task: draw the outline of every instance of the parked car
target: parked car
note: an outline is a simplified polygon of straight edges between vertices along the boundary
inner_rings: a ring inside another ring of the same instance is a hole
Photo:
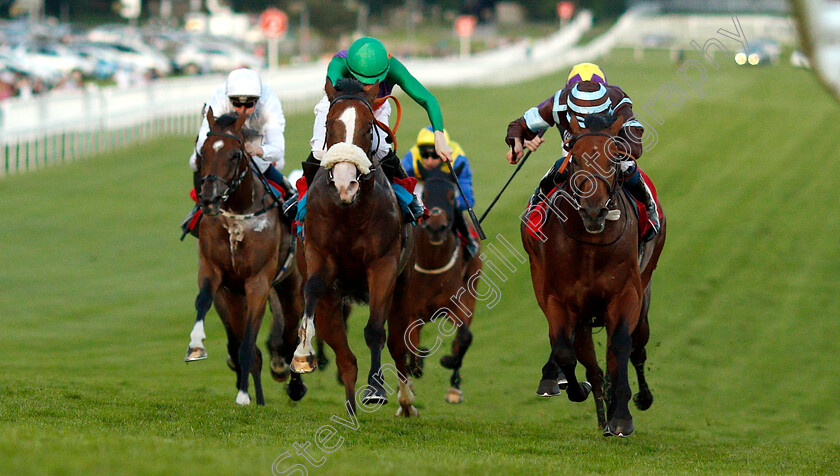
[[[264,67],[263,60],[235,45],[221,42],[193,42],[185,45],[176,51],[173,60],[177,69],[187,74],[193,74],[215,72],[226,72],[241,67],[256,69]]]

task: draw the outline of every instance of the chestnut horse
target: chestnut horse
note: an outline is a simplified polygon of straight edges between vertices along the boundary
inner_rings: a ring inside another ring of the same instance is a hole
[[[460,370],[464,356],[472,341],[472,334],[469,329],[475,305],[475,297],[470,293],[459,294],[459,289],[468,289],[467,280],[482,268],[482,261],[478,254],[468,261],[464,257],[459,237],[453,228],[455,214],[459,212],[456,205],[456,188],[449,175],[436,170],[430,172],[423,185],[422,198],[431,216],[422,222],[416,241],[416,259],[410,287],[411,292],[409,308],[414,310],[413,319],[406,338],[409,342],[412,353],[409,357],[408,369],[415,378],[422,376],[422,360],[430,351],[418,347],[422,325],[433,318],[450,319],[458,328],[452,347],[451,354],[443,356],[440,360],[441,366],[452,370],[446,401],[450,403],[463,403]],[[451,305],[452,296],[457,296],[462,307]]]
[[[645,348],[650,334],[647,316],[650,300],[650,280],[665,242],[665,221],[663,216],[661,232],[640,250],[637,230],[638,220],[633,210],[637,206],[623,192],[620,181],[618,160],[619,144],[614,138],[624,122],[623,117],[602,116],[603,128],[593,125],[599,121],[586,119],[592,129],[582,129],[573,114],[570,125],[573,135],[567,160],[569,177],[548,202],[548,219],[542,231],[545,241],[533,238],[527,233],[525,220],[521,228],[524,247],[529,256],[533,285],[538,303],[548,321],[551,353],[543,369],[538,394],[542,396],[560,395],[558,380],[568,379],[567,395],[570,401],[583,402],[590,392],[594,393],[598,423],[605,436],[629,436],[635,431],[628,405],[631,395],[628,377],[628,360],[633,363],[641,390],[633,399],[640,410],[648,409],[653,399],[644,376]],[[592,326],[606,327],[607,347],[607,381],[598,364],[592,337]],[[575,367],[578,360],[585,368],[587,381],[579,382],[575,375]]]
[[[228,334],[229,365],[237,374],[237,404],[249,405],[249,373],[253,376],[257,402],[260,406],[265,403],[261,381],[262,356],[256,342],[271,290],[274,321],[268,349],[272,356],[272,373],[276,379],[284,379],[283,360],[291,360],[296,340],[296,326],[302,307],[301,291],[302,281],[293,263],[292,236],[289,226],[281,220],[279,206],[267,192],[243,146],[245,115],[228,114],[215,119],[211,108],[206,115],[210,130],[196,162],[202,183],[197,197],[204,215],[199,228],[199,261],[198,284],[200,290],[195,302],[197,316],[186,361],[207,358],[203,345],[205,316],[213,303]],[[298,376],[294,376],[286,390],[293,400],[299,400],[307,390]]]
[[[331,105],[326,120],[326,152],[307,192],[306,214],[304,222],[305,248],[303,259],[298,259],[305,281],[304,289],[305,309],[299,331],[300,342],[292,364],[292,371],[303,373],[313,372],[317,365],[312,342],[315,330],[334,351],[340,378],[345,388],[347,411],[356,412],[355,389],[358,369],[355,356],[349,347],[342,306],[350,300],[369,303],[370,313],[364,333],[366,343],[370,350],[371,364],[366,385],[359,398],[365,406],[387,403],[380,355],[386,340],[385,321],[389,324],[388,347],[395,362],[399,380],[399,415],[416,415],[411,381],[406,368],[407,347],[403,339],[408,316],[400,310],[414,262],[414,227],[405,223],[392,187],[371,151],[373,140],[386,140],[378,134],[371,104],[378,90],[366,91],[361,82],[341,79],[334,87],[328,83],[326,90]]]

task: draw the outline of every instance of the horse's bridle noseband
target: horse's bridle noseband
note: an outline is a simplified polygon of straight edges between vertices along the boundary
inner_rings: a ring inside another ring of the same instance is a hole
[[[329,104],[330,108],[341,100],[345,100],[347,99],[361,101],[367,108],[370,112],[373,119],[371,129],[376,136],[377,149],[381,141],[378,125],[378,122],[375,117],[375,113],[373,107],[367,99],[361,96],[349,94],[345,94],[336,97],[331,100]],[[329,181],[333,181],[332,171],[330,169],[328,177]],[[357,182],[364,174],[358,173],[357,178]],[[371,168],[371,172],[373,172],[375,164]],[[372,155],[369,150],[365,152]],[[324,141],[324,147],[326,147],[326,141]]]

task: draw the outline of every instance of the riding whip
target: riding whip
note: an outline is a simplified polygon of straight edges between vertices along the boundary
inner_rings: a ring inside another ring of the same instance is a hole
[[[494,199],[485,211],[482,216],[478,221],[480,222],[483,221],[498,200],[516,175],[522,167],[533,151],[529,150],[528,151],[519,162],[516,168],[511,176],[501,190]],[[542,137],[547,129],[538,133],[538,137]]]
[[[452,179],[455,183],[461,196],[466,204],[468,213],[469,213],[472,222],[479,236],[480,240],[485,240],[486,236],[480,224],[480,220],[478,220],[472,208],[467,200],[465,195],[462,189],[456,173],[455,174],[454,159],[449,167],[450,171],[450,175]]]

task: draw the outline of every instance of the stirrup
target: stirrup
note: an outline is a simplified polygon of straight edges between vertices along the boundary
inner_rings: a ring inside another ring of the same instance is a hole
[[[299,194],[295,193],[295,194],[285,201],[282,206],[282,212],[285,217],[293,221],[295,219],[297,212],[297,207],[299,199]]]
[[[661,227],[656,210],[654,210],[652,217],[650,213],[648,216],[648,221],[651,226],[641,238],[642,242],[647,242],[653,239],[660,231]]]
[[[182,232],[180,239],[180,241],[183,241],[187,234],[190,234],[197,238],[198,238],[198,222],[191,228],[189,226],[193,219],[196,214],[200,210],[200,206],[197,203],[193,208],[187,215],[180,225]]]

